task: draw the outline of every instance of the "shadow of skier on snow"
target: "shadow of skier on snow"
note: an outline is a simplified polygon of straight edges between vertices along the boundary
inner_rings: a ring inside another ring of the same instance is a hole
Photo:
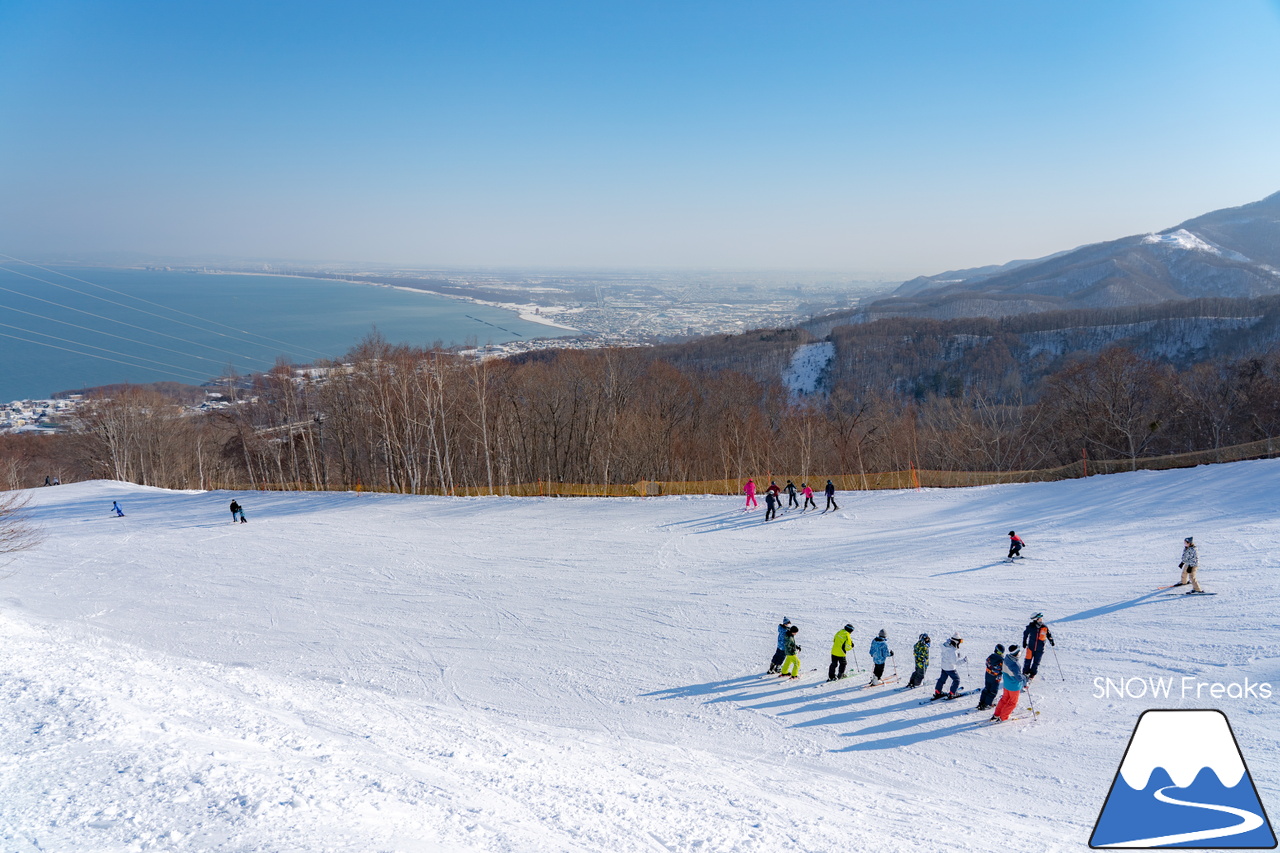
[[[1008,564],[1008,560],[1001,560],[983,565],[965,569],[938,573],[930,576],[932,578],[947,576],[984,570]]]
[[[1055,625],[1067,622],[1079,621],[1109,614],[1133,607],[1170,601],[1173,597],[1161,598],[1168,590],[1156,590],[1129,600],[1105,605],[1055,619]]]
[[[749,682],[762,680],[760,675],[748,675],[722,681],[662,689],[640,694],[643,697],[656,697],[662,699],[687,698],[698,696],[706,696],[729,690],[741,690]]]
[[[902,719],[843,734],[840,737],[859,737],[868,735],[883,734],[923,725],[931,722],[951,719],[966,718],[963,722],[942,728],[906,734],[893,735],[883,738],[855,743],[831,752],[843,752],[890,749],[942,738],[975,728],[978,723],[987,719],[983,714],[971,714],[972,708],[964,708],[950,712],[923,718]]]

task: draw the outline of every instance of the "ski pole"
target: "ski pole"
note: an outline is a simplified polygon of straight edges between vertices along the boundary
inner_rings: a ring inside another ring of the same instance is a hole
[[[1065,682],[1065,675],[1063,674],[1059,659],[1056,652],[1056,645],[1051,643],[1051,648],[1053,651],[1056,665],[1059,670],[1061,679]]]
[[[894,679],[898,678],[898,670],[896,662],[896,658],[891,651],[890,656],[894,663]]]
[[[1028,702],[1028,706],[1032,713],[1032,722],[1035,723],[1038,717],[1038,712],[1035,712],[1033,698],[1029,689],[1029,682],[1024,685],[1023,689],[1027,696]]]

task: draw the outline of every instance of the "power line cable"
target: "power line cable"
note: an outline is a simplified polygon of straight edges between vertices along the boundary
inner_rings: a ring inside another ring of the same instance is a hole
[[[105,356],[82,352],[65,347],[40,341],[34,341],[4,332],[0,332],[0,337],[5,337],[31,344],[57,349],[75,354],[117,363],[140,369],[156,370]],[[194,375],[185,375],[166,370],[157,370],[157,371],[189,380]],[[206,381],[204,378],[199,381]]]
[[[266,359],[257,358],[173,335],[153,330],[124,321],[107,317],[30,294],[0,286],[0,290],[49,304],[61,308],[90,316],[109,322],[121,324],[151,334],[158,335],[209,349],[249,361],[269,363]],[[0,267],[1,270],[29,278],[36,278],[26,274]]]
[[[12,329],[21,332],[60,341],[71,344],[118,355],[124,357],[186,372],[194,376],[194,372],[173,364],[117,351],[102,347],[46,333],[20,327],[5,323],[0,323],[0,327]],[[140,367],[143,365],[134,365]]]
[[[239,334],[262,339],[295,351],[307,350],[316,356],[322,358],[329,358],[330,355],[311,348],[301,346],[259,334],[237,329],[231,326],[176,309],[102,285],[94,283],[58,270],[42,266],[16,257],[0,251],[0,256],[56,275],[60,275],[75,281],[104,290],[111,293],[168,311],[198,320],[204,323],[230,330]],[[67,287],[68,290],[105,301],[112,302],[102,297],[98,297]],[[52,282],[44,282],[54,286],[65,287],[65,285],[58,285]],[[171,318],[159,317],[173,322],[181,322]],[[133,310],[142,310],[133,307]],[[246,340],[242,343],[251,343]],[[217,332],[211,332],[215,334],[222,334]]]
[[[7,305],[0,305],[0,309],[3,309],[20,313],[47,321],[69,326],[96,334],[112,337],[132,343],[159,349],[189,358],[205,361],[214,362],[213,359],[139,340],[77,324]],[[34,334],[42,334],[29,329],[19,329]],[[128,356],[140,358],[142,356]],[[19,328],[11,326],[9,328]]]

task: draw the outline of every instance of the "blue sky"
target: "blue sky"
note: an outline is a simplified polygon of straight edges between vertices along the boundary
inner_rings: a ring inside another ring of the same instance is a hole
[[[307,3],[80,2],[0,0],[0,250],[16,254],[110,251],[442,265],[822,269],[905,275],[1040,255],[1085,243],[1161,228],[1215,208],[1245,203],[1280,190],[1280,0],[1037,3],[900,0],[893,2],[625,2]]]

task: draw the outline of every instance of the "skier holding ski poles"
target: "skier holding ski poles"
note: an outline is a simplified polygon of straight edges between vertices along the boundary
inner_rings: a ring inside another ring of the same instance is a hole
[[[909,679],[907,689],[921,686],[929,661],[931,639],[927,633],[922,633],[913,647],[915,669]]]
[[[776,649],[767,672],[775,674],[779,672],[786,655],[785,648],[785,643],[787,632],[791,625],[789,617],[785,617],[777,627],[777,640]]]
[[[893,654],[887,644],[887,636],[885,630],[881,629],[870,645],[869,653],[873,662],[873,675],[869,685],[876,686],[884,683],[882,678],[886,663]]]
[[[934,701],[944,697],[950,699],[955,698],[959,687],[958,665],[966,660],[965,656],[960,654],[959,649],[964,639],[954,634],[943,646],[941,654],[941,673],[935,685]],[[951,683],[950,690],[945,695],[943,691],[948,679]]]
[[[834,635],[828,681],[833,681],[846,678],[847,654],[854,647],[850,636],[853,629],[852,624],[847,624]]]
[[[1028,682],[1036,677],[1038,671],[1039,663],[1044,652],[1046,640],[1050,645],[1056,645],[1051,632],[1044,623],[1043,613],[1036,613],[1024,630],[1023,639],[1023,644],[1025,648],[1025,661],[1023,669],[1023,674]]]

